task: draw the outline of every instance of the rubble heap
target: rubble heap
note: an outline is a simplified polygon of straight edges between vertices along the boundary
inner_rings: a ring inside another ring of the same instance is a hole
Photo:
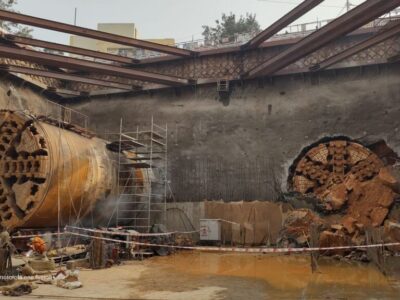
[[[398,221],[388,216],[400,190],[400,179],[395,168],[388,166],[374,153],[367,148],[358,143],[343,139],[338,139],[320,143],[308,149],[296,162],[292,169],[292,175],[289,183],[292,189],[303,196],[314,197],[314,211],[301,209],[289,212],[282,233],[282,238],[293,241],[300,246],[306,246],[305,242],[310,239],[308,229],[312,224],[319,224],[320,235],[319,236],[320,246],[325,247],[329,246],[360,245],[366,243],[365,234],[366,230],[383,226],[386,220],[396,223]],[[387,229],[386,232],[391,232],[391,242],[399,237],[393,228],[400,229],[391,225],[391,230]]]

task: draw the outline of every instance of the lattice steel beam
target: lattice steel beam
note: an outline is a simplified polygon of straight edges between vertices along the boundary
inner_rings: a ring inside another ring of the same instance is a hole
[[[320,63],[310,67],[310,71],[314,71],[326,69],[335,64],[362,51],[367,49],[388,39],[400,33],[400,21],[396,21],[392,23],[389,23],[386,28],[382,29],[383,30],[372,37],[353,46],[325,60]]]
[[[400,5],[400,0],[368,0],[313,33],[303,39],[285,51],[261,64],[242,75],[242,78],[254,78],[254,77],[271,75],[302,58],[321,48],[336,39],[353,31],[387,12],[392,10]]]
[[[130,68],[126,68],[108,64],[104,64],[85,60],[39,52],[31,50],[22,49],[4,46],[0,46],[0,56],[4,57],[33,62],[40,64],[62,68],[100,73],[144,81],[152,82],[175,86],[182,85],[186,85],[192,83],[192,81],[187,79],[172,76],[157,74]]]

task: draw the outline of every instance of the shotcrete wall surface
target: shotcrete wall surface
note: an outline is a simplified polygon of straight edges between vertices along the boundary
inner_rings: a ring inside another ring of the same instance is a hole
[[[28,111],[34,114],[44,114],[44,112],[51,113],[47,100],[44,95],[39,93],[38,91],[31,88],[29,84],[24,83],[22,80],[18,79],[5,78],[3,74],[3,77],[0,81],[0,109],[5,109],[17,111]]]
[[[137,95],[120,95],[92,98],[68,105],[89,115],[92,128],[101,133],[105,131],[119,131],[119,118],[123,118],[124,128],[134,128],[138,125],[148,125],[152,114],[158,123],[169,123],[169,176],[176,201],[200,201],[206,199],[247,200],[274,199],[279,191],[286,188],[289,167],[303,148],[326,136],[335,135],[344,135],[354,139],[362,137],[378,137],[384,139],[394,151],[400,152],[400,140],[398,135],[400,106],[399,63],[366,67],[327,71],[313,75],[301,74],[235,84],[229,99],[223,103],[219,101],[215,86],[175,89]],[[1,81],[0,88],[2,108],[37,111],[44,108],[44,97],[24,86],[13,85],[6,81]]]
[[[235,84],[229,98],[222,103],[214,86],[166,90],[149,94],[114,96],[90,99],[72,106],[90,116],[92,127],[99,131],[118,131],[119,121],[122,116],[125,128],[135,128],[139,124],[148,124],[152,114],[158,123],[169,123],[169,174],[172,190],[177,201],[200,201],[206,199],[243,200],[273,200],[278,192],[286,188],[289,167],[303,148],[326,136],[343,135],[355,139],[363,137],[378,137],[384,139],[394,151],[399,152],[400,102],[400,76],[398,63],[368,67],[326,71],[315,75],[301,74]]]

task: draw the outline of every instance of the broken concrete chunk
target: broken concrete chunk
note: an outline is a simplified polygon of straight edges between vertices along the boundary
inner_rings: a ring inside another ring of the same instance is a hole
[[[35,272],[38,271],[50,271],[54,270],[56,266],[53,259],[46,259],[40,258],[42,259],[33,259],[29,260],[29,264]]]
[[[393,188],[399,183],[393,173],[393,169],[391,166],[387,166],[385,167],[380,169],[378,176],[378,177],[384,184],[389,186],[389,187]]]
[[[342,221],[343,225],[349,234],[353,234],[356,229],[355,223],[358,221],[354,218],[350,216],[346,216]]]
[[[335,247],[346,246],[350,244],[349,241],[348,237],[341,232],[337,232],[335,233],[328,231],[323,231],[320,235],[319,239],[320,245],[320,247]],[[344,255],[346,252],[346,250],[330,250],[325,254],[330,255]]]
[[[400,223],[389,221],[385,221],[384,227],[384,231],[383,235],[384,237],[384,241],[387,243],[399,243],[400,241]],[[399,252],[400,250],[400,246],[390,246],[389,249],[390,250],[394,252]]]
[[[14,297],[26,295],[31,293],[33,289],[37,289],[37,285],[31,282],[24,282],[18,281],[10,285],[1,287],[0,290],[4,296],[12,296]]]
[[[82,287],[82,283],[79,280],[79,271],[75,270],[76,271],[71,271],[69,270],[65,272],[59,272],[53,282],[56,286],[61,287],[67,289],[74,289]]]
[[[331,228],[335,230],[340,231],[343,229],[343,225],[338,224],[335,224],[331,225]]]
[[[334,184],[330,189],[330,191],[325,200],[325,201],[329,203],[333,210],[337,210],[341,209],[343,205],[347,202],[347,189],[345,184]]]
[[[323,223],[322,219],[315,213],[308,209],[300,209],[298,210],[289,211],[286,216],[281,236],[282,239],[288,239],[296,242],[300,246],[306,246],[309,238],[310,233],[309,231],[312,224],[318,225],[322,225]]]
[[[372,226],[376,227],[382,225],[388,213],[388,209],[387,208],[379,207],[375,207],[377,208],[373,208],[370,214],[370,217],[372,222]]]
[[[78,268],[89,268],[89,262],[88,258],[83,258],[85,259],[81,259],[71,260],[66,263],[66,266],[68,270],[74,270]]]

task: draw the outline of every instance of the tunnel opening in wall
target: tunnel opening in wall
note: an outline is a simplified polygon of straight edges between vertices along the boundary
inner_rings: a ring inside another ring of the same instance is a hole
[[[332,136],[323,138],[302,149],[290,167],[287,183],[289,191],[303,195],[310,195],[314,201],[315,208],[326,213],[344,212],[356,199],[367,198],[371,203],[379,200],[371,193],[379,193],[383,187],[388,186],[385,176],[388,168],[392,168],[398,160],[398,155],[387,144],[384,140],[379,138],[355,139],[345,136]],[[392,203],[394,196],[388,192],[388,203],[378,207],[382,208],[380,215],[387,215],[387,210]]]

